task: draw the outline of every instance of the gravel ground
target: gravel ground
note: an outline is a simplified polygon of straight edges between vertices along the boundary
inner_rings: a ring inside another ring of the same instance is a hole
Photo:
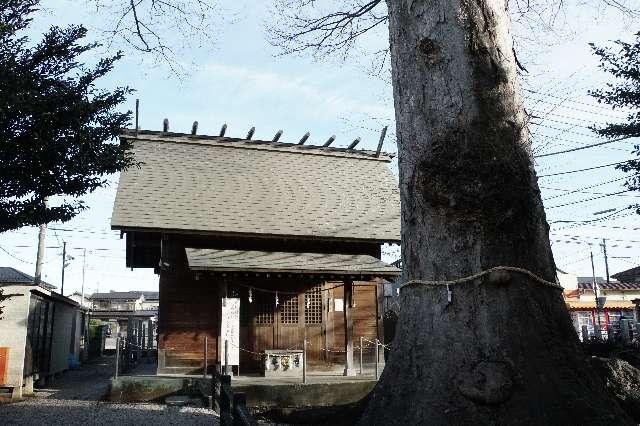
[[[201,408],[181,407],[171,407],[160,404],[115,404],[99,401],[106,392],[112,368],[109,358],[104,358],[73,371],[68,371],[49,388],[37,390],[35,397],[29,397],[20,402],[0,405],[0,425],[109,425],[113,426],[157,424],[204,425],[219,425],[219,417],[214,411]]]

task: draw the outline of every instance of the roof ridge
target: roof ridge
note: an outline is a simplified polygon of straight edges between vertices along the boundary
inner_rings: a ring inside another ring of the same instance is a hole
[[[161,140],[165,142],[196,144],[212,146],[212,142],[221,144],[217,146],[227,146],[232,148],[249,149],[273,148],[269,150],[277,151],[280,148],[294,148],[290,152],[294,152],[298,151],[300,153],[331,156],[337,154],[343,154],[337,156],[342,156],[369,160],[389,162],[394,158],[396,154],[381,151],[379,156],[376,155],[376,151],[362,149],[358,150],[346,147],[335,147],[319,145],[307,145],[291,142],[278,142],[255,139],[236,138],[224,136],[202,135],[196,135],[184,133],[155,131],[151,130],[143,130],[123,129],[121,137],[134,140],[145,140],[156,141]],[[185,138],[182,140],[168,139],[170,138]],[[156,136],[152,139],[144,136]],[[242,143],[240,146],[236,143]]]

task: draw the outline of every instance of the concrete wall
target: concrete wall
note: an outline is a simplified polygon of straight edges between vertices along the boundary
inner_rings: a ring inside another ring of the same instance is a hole
[[[71,353],[77,356],[79,349],[79,332],[80,325],[78,321],[79,309],[80,308],[56,301],[55,306],[55,313],[52,338],[52,348],[50,374],[54,374],[62,372],[69,368],[69,362],[68,358]],[[71,344],[73,336],[75,338],[73,350]],[[76,323],[75,330],[72,323]],[[72,336],[72,331],[76,332]]]
[[[5,385],[15,386],[14,397],[22,397],[22,392],[24,361],[27,330],[27,323],[30,299],[31,294],[30,291],[32,287],[24,286],[4,286],[2,288],[5,295],[12,294],[19,294],[3,302],[3,314],[0,320],[0,347],[9,347],[8,362],[8,370]]]

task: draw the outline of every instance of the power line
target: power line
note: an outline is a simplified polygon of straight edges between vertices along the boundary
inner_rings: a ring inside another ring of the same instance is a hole
[[[609,218],[613,217],[613,216],[621,213],[629,209],[628,207],[614,212],[608,215],[593,219],[587,220],[578,221],[572,220],[558,220],[549,222],[550,224],[559,223],[588,223],[600,221]]]
[[[590,127],[576,123],[570,123],[565,121],[553,119],[546,116],[547,117],[543,117],[539,118],[544,121],[549,121],[555,123],[562,124],[573,127],[579,127],[583,129],[589,130],[593,130]],[[540,125],[540,123],[531,122],[531,124],[538,125]],[[548,115],[552,115],[554,114],[550,114]]]
[[[555,173],[551,174],[543,175],[538,176],[538,178],[548,177],[562,175],[575,173],[592,170],[623,164],[629,163],[635,160],[628,160],[626,161],[625,161],[596,166],[588,168],[574,170],[562,172]]]
[[[559,105],[560,108],[582,113],[612,118],[618,120],[625,120],[627,116],[617,116],[600,112],[601,111],[591,111],[580,108],[578,108],[571,106],[563,105]],[[550,105],[557,105],[553,103],[543,100],[534,99],[540,102]],[[607,122],[603,124],[608,124]]]
[[[594,200],[608,197],[621,194],[626,192],[630,192],[630,190],[624,190],[626,191],[622,191],[615,193],[606,194],[598,196],[566,203],[562,204],[545,207],[545,209],[550,209],[562,207],[577,204]]]
[[[597,221],[611,220],[612,219],[626,217],[635,213],[633,212],[628,212],[629,208],[625,208],[609,215],[604,217],[592,220],[586,221],[574,221],[562,220],[554,222],[550,222],[551,224],[556,223],[568,223],[570,224],[553,230],[556,231],[561,231],[559,230],[574,228],[582,226],[598,226],[596,225],[591,225],[592,222]]]
[[[568,240],[557,239],[553,240],[549,240],[558,243],[576,244],[581,245],[585,245],[592,246],[598,244],[597,242],[590,242],[574,240]],[[634,245],[613,244],[615,245],[608,245],[608,247],[622,248],[629,249],[636,248],[640,248],[640,246]]]
[[[607,108],[599,104],[595,104],[579,101],[574,100],[556,95],[552,93],[544,93],[535,91],[535,90],[524,88],[522,89],[527,92],[537,94],[546,97],[550,97],[560,99],[564,102],[569,102],[590,107],[591,108],[599,109],[608,111],[612,111],[612,108]]]
[[[615,225],[603,225],[597,224],[595,225],[591,225],[589,226],[610,229],[623,230],[632,231],[640,231],[640,227],[627,227]]]
[[[623,137],[621,138],[615,139],[594,144],[586,145],[566,150],[548,153],[536,155],[534,155],[534,158],[539,158],[558,155],[577,151],[596,147],[628,139],[631,137]]]
[[[539,114],[547,116],[549,115],[566,119],[570,120],[574,120],[582,122],[593,123],[598,123],[604,125],[611,124],[605,121],[590,119],[581,118],[574,116],[561,114],[554,112],[555,108],[552,108],[547,111],[541,110],[537,111],[535,110],[531,110],[531,114],[535,117],[537,116],[534,114]],[[559,105],[560,108],[566,108],[566,106]],[[624,117],[614,117],[620,119],[624,119]],[[600,112],[595,114],[600,115]],[[551,105],[556,105],[555,103]]]
[[[29,264],[31,264],[34,262],[27,261],[18,257],[7,250],[4,247],[0,246],[0,250],[1,250],[11,257],[21,262]]]
[[[590,259],[590,256],[587,256],[587,257],[574,260],[573,260],[569,262],[560,262],[563,266],[565,265],[569,265],[573,264]]]
[[[560,191],[564,191],[564,194],[560,194],[550,197],[543,199],[544,201],[568,195],[579,192],[584,192],[583,190],[605,185],[611,183],[627,179],[626,177],[619,178],[584,187],[574,190],[570,190],[550,187],[540,186],[540,188],[553,190]],[[596,194],[599,195],[601,194]]]
[[[551,232],[551,234],[567,237],[582,239],[592,239],[600,241],[602,237],[585,236],[566,234],[562,234],[554,232]],[[640,243],[640,240],[631,240],[619,239],[605,238],[608,240],[606,241],[623,242]]]
[[[559,131],[561,133],[568,133],[579,136],[591,138],[593,139],[597,139],[598,137],[592,134],[590,134],[579,132],[574,131],[570,129],[556,127],[540,123],[530,123],[533,125]]]

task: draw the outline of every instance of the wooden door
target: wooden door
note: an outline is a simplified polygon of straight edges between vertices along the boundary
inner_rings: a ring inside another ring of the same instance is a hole
[[[0,347],[0,385],[6,384],[6,380],[9,364],[9,349],[11,348],[5,347]]]
[[[316,364],[325,361],[325,352],[326,345],[324,319],[324,311],[326,303],[323,303],[323,294],[322,285],[319,284],[306,291],[304,295],[304,320],[305,332],[308,343],[307,352],[307,359],[310,364]]]
[[[282,295],[276,308],[275,334],[276,338],[274,344],[274,349],[301,349],[303,338],[302,328],[304,319],[301,309],[302,305],[300,302],[304,295]]]
[[[260,294],[254,297],[257,299],[251,305],[252,311],[250,339],[253,344],[253,351],[258,353],[266,349],[273,349],[275,341],[275,315],[274,310],[275,306],[273,298],[266,295]]]

